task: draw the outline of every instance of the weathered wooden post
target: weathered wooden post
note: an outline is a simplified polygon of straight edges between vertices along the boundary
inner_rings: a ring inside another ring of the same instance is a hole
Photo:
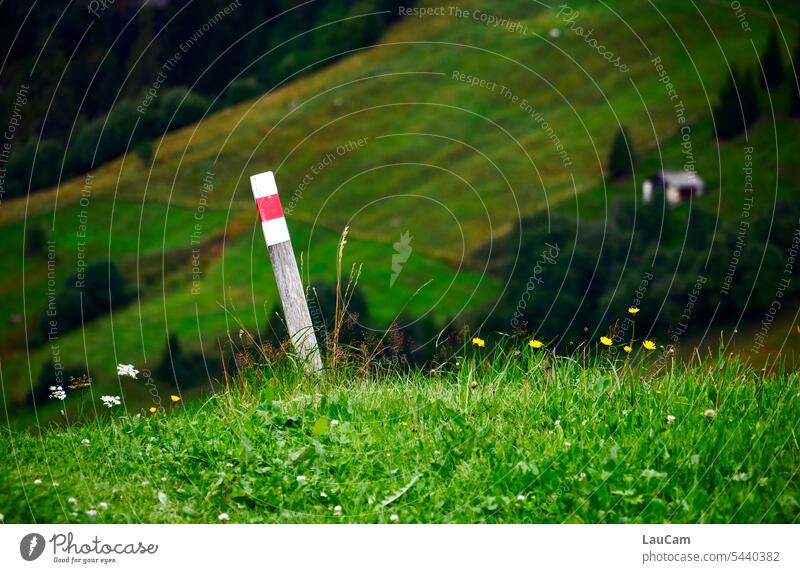
[[[289,335],[294,346],[305,361],[308,368],[316,371],[322,369],[322,362],[299,272],[291,243],[288,229],[278,194],[274,174],[270,171],[251,176],[251,186],[275,277]]]

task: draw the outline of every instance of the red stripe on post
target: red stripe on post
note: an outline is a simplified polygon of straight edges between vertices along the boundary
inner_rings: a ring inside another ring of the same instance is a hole
[[[278,194],[274,194],[256,199],[256,204],[261,223],[263,222],[284,217],[283,211]]]

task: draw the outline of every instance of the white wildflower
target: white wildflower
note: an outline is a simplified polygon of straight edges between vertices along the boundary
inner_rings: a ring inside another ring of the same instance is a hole
[[[565,441],[564,444],[567,447],[569,447],[573,444],[569,441]]]
[[[68,501],[69,504],[73,505],[77,505],[77,499],[74,497],[69,497],[67,501]]]
[[[59,487],[60,483],[56,481],[54,481],[53,483],[52,481],[52,486],[55,487]]]
[[[548,33],[549,37],[554,39],[560,37],[561,33],[559,28],[551,28]]]
[[[520,494],[519,494],[516,499],[519,501],[525,501],[526,497],[524,495]]]
[[[677,418],[673,415],[667,415],[667,416],[666,420],[668,424],[672,424],[676,419]]]
[[[98,504],[98,508],[101,510],[107,510],[109,507],[108,503],[103,501]]]
[[[327,498],[328,496],[326,492],[325,491],[321,491],[323,492],[320,492],[320,497],[323,498]]]
[[[334,515],[337,516],[342,516],[342,508],[340,505],[336,505],[333,510]]]
[[[229,515],[227,513],[223,512],[218,515],[218,520],[221,521],[229,521],[230,519]]]
[[[560,426],[561,424],[561,423],[560,419],[556,419],[558,420],[555,420],[554,425],[556,426]]]
[[[97,516],[97,511],[93,509],[90,509],[86,511],[86,515],[91,518],[93,518]]]
[[[390,521],[395,522],[396,522],[399,520],[399,516],[396,514],[391,514],[390,517]]]
[[[134,379],[136,379],[139,372],[140,371],[136,370],[132,364],[118,364],[117,369],[117,376],[128,376]]]
[[[103,395],[100,399],[107,408],[111,408],[121,404],[121,400],[119,396]]]
[[[297,482],[301,484],[303,484],[307,482],[307,477],[304,475],[298,475],[296,478]]]
[[[36,485],[40,485],[42,484],[42,480],[40,479],[35,479],[33,483]]]
[[[81,440],[81,444],[85,446],[91,445],[89,444],[91,443],[90,440],[88,438],[85,438]]]
[[[704,412],[704,416],[707,418],[712,419],[715,417],[716,412],[712,409],[709,409]]]
[[[735,481],[739,482],[746,481],[749,479],[749,474],[743,472],[741,473],[737,473],[732,476],[732,480]]]
[[[331,429],[332,428],[334,428],[338,426],[339,425],[339,421],[336,419],[332,419],[330,422]]]
[[[63,389],[63,387],[59,385],[60,386],[49,386],[50,392],[49,399],[57,399],[63,401],[66,397],[66,393]]]
[[[4,514],[0,513],[0,523],[4,522]]]

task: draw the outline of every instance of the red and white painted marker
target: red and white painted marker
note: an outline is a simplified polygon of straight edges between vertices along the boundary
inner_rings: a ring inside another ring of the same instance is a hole
[[[290,237],[280,200],[273,172],[269,171],[250,177],[252,189],[267,246],[289,241]]]

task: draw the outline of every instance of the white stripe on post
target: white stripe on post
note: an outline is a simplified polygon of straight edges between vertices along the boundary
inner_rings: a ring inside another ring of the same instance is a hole
[[[269,255],[271,260],[289,334],[296,349],[305,360],[308,367],[314,370],[319,370],[323,367],[295,257],[293,252],[288,229],[281,205],[273,172],[265,172],[251,177],[251,186]]]

